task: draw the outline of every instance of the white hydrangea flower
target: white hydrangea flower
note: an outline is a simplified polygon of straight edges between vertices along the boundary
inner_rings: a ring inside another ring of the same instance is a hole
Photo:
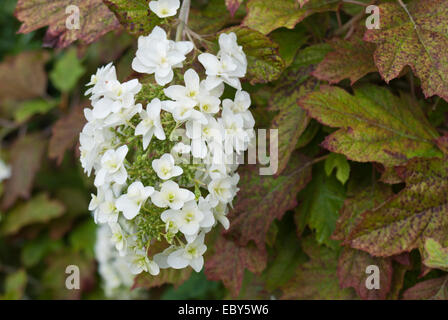
[[[181,269],[186,267],[190,265],[197,273],[202,269],[204,262],[203,255],[207,248],[204,242],[204,233],[201,233],[193,242],[189,243],[184,247],[176,250],[168,255],[167,260],[167,264],[171,267],[175,269]]]
[[[149,273],[152,275],[158,275],[160,271],[159,266],[153,261],[149,259],[146,251],[142,250],[137,250],[130,256],[129,256],[131,272],[134,274],[139,274],[144,271]]]
[[[135,135],[143,135],[143,149],[146,150],[154,134],[159,140],[165,140],[166,138],[160,119],[161,103],[159,99],[155,98],[147,106],[146,110],[140,111],[140,116],[142,120],[135,129]]]
[[[170,154],[165,154],[159,159],[156,159],[152,161],[152,166],[157,175],[160,179],[167,180],[173,177],[175,177],[180,175],[184,172],[183,171],[181,167],[175,165],[174,157]]]
[[[150,186],[145,187],[139,180],[130,184],[127,190],[127,193],[122,195],[118,198],[116,202],[116,206],[119,211],[123,212],[124,217],[129,220],[134,218],[140,211],[143,204],[149,197],[154,192],[154,188]]]
[[[124,256],[126,253],[126,247],[127,243],[126,240],[126,236],[123,231],[121,227],[118,223],[109,223],[109,224],[112,234],[111,240],[114,244],[120,255],[120,256]]]
[[[4,162],[4,161],[0,159],[0,182],[11,177],[11,167]]]
[[[116,197],[112,189],[109,188],[105,189],[98,189],[98,197],[101,201],[100,205],[97,208],[94,213],[94,218],[97,223],[116,223],[118,220],[119,212],[116,206]]]
[[[149,6],[150,10],[156,14],[159,18],[164,18],[176,15],[178,9],[179,9],[180,5],[180,1],[178,0],[160,0],[156,1],[151,1],[149,2]]]
[[[124,160],[128,151],[128,146],[124,145],[115,150],[107,150],[101,159],[101,169],[97,173],[94,183],[96,187],[101,186],[107,182],[115,182],[119,184],[124,184],[127,178],[127,172],[124,166]]]
[[[223,108],[224,110],[228,109],[235,114],[240,114],[243,119],[245,128],[253,128],[255,124],[254,118],[252,114],[249,110],[251,103],[250,95],[244,91],[237,91],[235,95],[234,101],[227,99],[223,100]]]
[[[188,41],[180,41],[176,42],[167,39],[166,32],[161,28],[156,26],[150,35],[146,36],[140,36],[138,40],[138,49],[135,57],[132,63],[132,67],[136,72],[151,74],[155,74],[155,79],[158,84],[163,86],[172,81],[174,74],[172,68],[182,68],[182,62],[186,59],[186,55],[193,49],[193,44]]]
[[[208,185],[208,190],[210,193],[210,200],[213,206],[219,202],[230,203],[233,199],[239,189],[236,187],[238,183],[239,179],[239,175],[235,173],[235,175],[231,177],[229,176],[222,178],[213,179]]]
[[[151,196],[151,200],[157,207],[164,208],[169,207],[175,210],[181,209],[185,202],[190,201],[194,199],[194,193],[193,193],[187,189],[179,188],[179,185],[175,182],[170,180],[162,183],[160,191],[155,191]]]
[[[117,79],[115,67],[111,62],[108,65],[98,68],[96,74],[92,75],[90,82],[85,86],[93,86],[85,92],[85,95],[91,95],[90,99],[94,102],[98,100],[101,96],[105,94],[107,84],[113,81],[116,81]]]

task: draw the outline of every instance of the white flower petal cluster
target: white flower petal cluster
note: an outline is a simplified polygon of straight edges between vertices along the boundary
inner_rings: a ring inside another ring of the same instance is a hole
[[[138,47],[135,58],[132,63],[132,69],[140,73],[155,74],[155,79],[158,85],[164,86],[173,80],[173,68],[182,68],[186,56],[193,48],[193,44],[188,41],[176,41],[168,40],[166,32],[161,28],[156,26],[150,35],[146,36],[140,36],[138,40]]]
[[[151,1],[149,2],[149,6],[150,10],[156,14],[159,18],[164,18],[176,15],[178,9],[179,9],[180,5],[180,1],[178,0],[160,0],[156,1]]]
[[[204,263],[203,255],[207,248],[204,242],[205,236],[219,222],[225,229],[229,228],[228,211],[238,191],[239,176],[236,172],[238,165],[235,157],[246,150],[253,136],[254,119],[249,109],[251,102],[249,94],[241,89],[240,78],[245,76],[247,65],[246,57],[234,33],[222,34],[219,39],[220,49],[217,57],[206,53],[198,56],[206,70],[195,70],[189,65],[183,73],[183,84],[175,83],[165,88],[162,87],[173,80],[174,68],[181,68],[186,55],[192,48],[192,43],[168,41],[165,31],[156,26],[149,36],[139,38],[139,46],[132,68],[139,72],[154,74],[158,86],[152,86],[155,94],[147,100],[136,97],[142,86],[136,79],[121,84],[117,79],[114,66],[110,64],[98,69],[88,85],[92,108],[86,108],[84,113],[88,121],[80,135],[81,163],[87,174],[94,172],[94,184],[97,189],[89,205],[96,223],[107,226],[110,234],[109,241],[120,257],[127,261],[130,273],[135,274],[146,272],[156,276],[162,268],[180,269],[190,266],[196,271],[200,271]],[[160,0],[151,2],[150,6],[153,11],[165,14],[162,7],[166,6],[166,14],[178,8],[177,2]],[[225,83],[237,89],[234,99],[222,99]],[[167,242],[162,251],[153,248],[161,242]],[[219,65],[215,71],[214,64]]]
[[[220,35],[219,40],[220,49],[217,55],[206,53],[201,54],[198,58],[199,60],[206,70],[208,89],[213,89],[223,82],[241,91],[241,84],[239,79],[245,76],[247,69],[247,60],[242,47],[238,45],[236,34],[232,32],[228,34],[224,33]]]

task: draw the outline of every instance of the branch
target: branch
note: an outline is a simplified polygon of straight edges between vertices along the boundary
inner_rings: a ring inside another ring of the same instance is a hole
[[[182,38],[184,30],[185,25],[187,25],[190,8],[190,4],[191,0],[183,0],[179,15],[179,24],[176,31],[176,36],[175,40],[178,41],[182,40]]]

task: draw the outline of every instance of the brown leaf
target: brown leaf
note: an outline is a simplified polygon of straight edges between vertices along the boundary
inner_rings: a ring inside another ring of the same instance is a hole
[[[327,81],[332,84],[337,83],[346,78],[350,79],[352,85],[358,80],[370,72],[374,72],[377,70],[374,63],[373,56],[375,45],[371,43],[364,42],[360,36],[352,36],[349,40],[339,39],[333,40],[331,44],[334,50],[326,55],[325,59],[319,64],[313,74],[318,79]]]
[[[74,108],[69,114],[62,118],[57,121],[53,126],[52,131],[52,135],[50,139],[48,154],[49,158],[56,159],[58,164],[62,162],[65,152],[65,151],[70,149],[74,146],[83,127],[86,121],[83,113],[83,109],[82,105]]]
[[[22,23],[18,33],[27,33],[46,26],[49,26],[44,39],[44,45],[48,46],[61,48],[66,47],[78,39],[88,44],[93,42],[108,32],[117,29],[120,25],[114,15],[101,0],[55,0],[51,1],[43,0],[19,0],[15,11],[15,15]],[[79,21],[80,25],[78,29],[68,29],[65,22],[70,19],[71,12],[66,13],[66,8],[71,5],[79,7]]]
[[[239,171],[241,188],[236,198],[237,198],[234,208],[229,215],[229,219],[231,222],[230,228],[227,232],[237,239],[238,243],[243,246],[247,244],[250,240],[254,241],[260,250],[264,250],[266,234],[271,224],[274,219],[280,219],[286,211],[294,208],[297,204],[296,194],[311,180],[311,167],[307,161],[306,158],[296,153],[292,157],[286,169],[279,176],[260,175],[258,166],[250,165],[246,165],[243,170]]]
[[[365,300],[385,300],[391,288],[392,276],[393,273],[392,262],[390,258],[379,258],[370,256],[368,253],[362,251],[349,248],[344,248],[340,255],[338,265],[338,272],[337,270],[340,286],[343,288],[353,287],[361,298]],[[366,280],[368,276],[366,273],[366,268],[371,265],[378,266],[380,278],[380,289],[368,289],[366,285]]]
[[[406,290],[403,294],[403,300],[448,300],[448,276],[428,280],[418,283],[414,286]]]
[[[13,205],[18,198],[29,199],[35,175],[40,167],[41,161],[46,148],[46,141],[40,134],[30,134],[17,139],[11,148],[11,159],[12,173],[11,178],[6,181],[2,204],[2,208],[6,209]]]
[[[240,290],[242,283],[245,269],[247,269],[254,273],[260,273],[266,266],[267,258],[266,251],[257,249],[252,243],[245,246],[238,245],[235,241],[222,237],[217,240],[214,248],[215,252],[205,263],[205,273],[208,279],[213,280],[222,280],[224,284],[231,292],[233,296],[237,296]]]
[[[229,10],[231,17],[233,17],[240,6],[242,4],[243,0],[225,0],[225,4],[226,4],[228,10]]]
[[[7,57],[0,65],[0,101],[7,100],[25,100],[40,97],[45,94],[47,87],[47,76],[44,68],[45,64],[48,60],[49,56],[48,52],[44,51],[32,51],[28,52],[23,52],[15,56]]]

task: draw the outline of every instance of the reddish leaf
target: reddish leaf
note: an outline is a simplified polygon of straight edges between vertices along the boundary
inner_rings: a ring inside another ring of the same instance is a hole
[[[266,234],[271,224],[274,219],[280,219],[286,211],[294,208],[297,204],[296,195],[307,184],[311,178],[311,167],[305,158],[298,154],[294,154],[291,159],[287,168],[277,177],[272,176],[260,175],[258,166],[247,165],[240,172],[240,188],[234,208],[228,216],[231,222],[230,229],[226,232],[232,234],[237,240],[239,244],[245,246],[250,240],[254,241],[260,250],[264,250]]]
[[[338,267],[338,275],[340,286],[343,288],[353,287],[361,298],[365,300],[385,300],[391,288],[392,276],[393,271],[392,266],[392,262],[390,258],[379,258],[370,256],[368,253],[350,248],[344,248],[339,258]],[[366,268],[371,265],[378,266],[380,278],[380,289],[371,290],[366,287],[366,280],[369,274],[366,274]]]
[[[375,61],[380,73],[387,83],[398,76],[405,66],[409,65],[412,69],[416,76],[420,78],[423,91],[426,97],[438,95],[448,101],[448,43],[447,32],[445,27],[448,16],[448,2],[443,0],[412,0],[407,6],[407,12],[397,1],[380,5],[380,13],[381,21],[380,29],[367,30],[364,37],[365,40],[377,44],[377,48],[375,52]]]
[[[102,0],[56,0],[52,1],[42,0],[19,0],[15,11],[15,15],[22,23],[18,33],[27,33],[46,26],[49,26],[44,39],[44,45],[61,48],[66,47],[78,39],[88,44],[93,42],[108,32],[119,28],[119,23],[112,12],[103,4]],[[66,8],[71,5],[79,7],[79,20],[80,24],[79,29],[68,29],[65,22],[70,18],[70,12],[66,14]]]
[[[244,246],[240,246],[235,242],[224,237],[220,237],[217,241],[214,248],[215,252],[213,256],[209,257],[205,264],[205,273],[210,280],[222,280],[224,284],[231,292],[233,296],[237,296],[241,287],[245,268],[255,273],[260,273],[266,266],[267,258],[266,251],[257,249],[256,247],[251,244]]]
[[[30,196],[34,178],[36,173],[40,167],[41,160],[46,148],[46,141],[38,134],[33,134],[24,136],[15,141],[10,150],[11,154],[12,176],[6,182],[3,198],[2,207],[6,209],[13,205],[15,201],[19,198],[27,199]]]
[[[231,16],[233,17],[240,6],[242,4],[243,0],[225,0],[226,5],[228,10],[229,10]]]
[[[406,290],[403,294],[403,299],[406,300],[448,300],[448,277],[444,276],[439,278],[427,280],[419,283],[412,287]]]
[[[373,55],[375,48],[374,44],[364,42],[358,35],[351,37],[349,40],[337,39],[331,42],[331,44],[334,50],[326,55],[325,59],[319,64],[313,74],[318,79],[327,81],[332,84],[337,83],[346,78],[350,79],[352,85],[358,80],[370,72],[374,72],[377,70],[373,60]]]
[[[394,196],[387,202],[374,210],[367,211],[363,213],[359,224],[354,228],[347,241],[352,247],[366,251],[375,256],[389,256],[409,251],[423,245],[427,238],[433,238],[440,241],[446,236],[448,229],[448,206],[447,202],[448,194],[448,162],[444,159],[434,159],[430,160],[416,159],[411,161],[402,171],[406,182],[406,187],[398,194]]]
[[[34,51],[32,52],[23,52],[15,56],[7,57],[0,65],[0,101],[7,100],[25,100],[43,96],[45,94],[47,87],[47,76],[44,67],[50,55],[45,51]]]
[[[52,130],[52,134],[49,145],[48,156],[57,160],[58,164],[62,162],[65,152],[74,146],[77,139],[86,121],[83,112],[83,107],[79,106],[74,108],[68,115],[58,120],[53,126]]]

